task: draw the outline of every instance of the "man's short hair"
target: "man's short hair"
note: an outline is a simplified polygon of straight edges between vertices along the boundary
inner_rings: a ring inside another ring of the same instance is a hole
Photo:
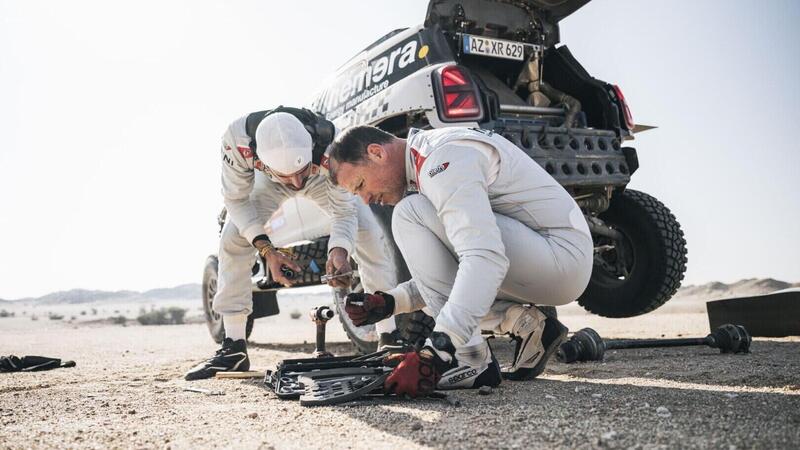
[[[357,164],[366,158],[367,148],[370,144],[386,144],[397,138],[393,135],[373,126],[362,125],[353,127],[347,129],[338,136],[332,146],[331,157],[338,162],[347,162],[353,164]]]
[[[347,129],[338,135],[332,145],[330,156],[337,163],[331,165],[331,178],[334,183],[338,184],[336,175],[338,163],[346,162],[352,164],[360,164],[366,159],[367,151],[367,147],[371,144],[386,144],[397,138],[393,135],[373,126],[363,125],[352,127]]]

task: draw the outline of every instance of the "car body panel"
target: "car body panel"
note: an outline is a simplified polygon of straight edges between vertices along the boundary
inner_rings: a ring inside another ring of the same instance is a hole
[[[431,74],[442,66],[455,63],[450,47],[437,29],[428,29],[420,25],[403,30],[392,32],[377,41],[354,57],[337,71],[314,97],[309,106],[335,123],[338,129],[361,124],[375,124],[390,118],[412,112],[423,112],[433,126],[448,126],[438,119],[431,83]],[[454,125],[476,126],[475,122],[463,122]]]

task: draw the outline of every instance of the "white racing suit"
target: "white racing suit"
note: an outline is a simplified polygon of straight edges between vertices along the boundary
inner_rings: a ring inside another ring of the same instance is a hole
[[[457,348],[472,348],[481,341],[480,329],[509,333],[515,321],[505,315],[512,306],[522,304],[563,305],[577,299],[587,286],[593,265],[593,242],[586,222],[578,206],[564,188],[533,160],[505,138],[488,131],[462,128],[444,128],[427,131],[412,130],[407,141],[406,156],[406,175],[409,188],[420,194],[407,196],[395,206],[392,223],[394,236],[412,275],[411,280],[388,292],[396,298],[396,314],[425,308],[436,318],[435,331],[447,333]]]
[[[295,191],[271,179],[261,161],[255,158],[249,146],[250,140],[245,131],[246,116],[233,122],[224,134],[222,144],[222,191],[229,218],[223,229],[220,241],[218,287],[213,304],[213,310],[222,315],[249,315],[252,311],[252,293],[251,270],[255,253],[252,242],[257,236],[265,234],[264,225],[284,201],[295,196],[305,196],[314,202],[331,217],[329,249],[341,247],[357,261],[362,284],[367,292],[384,291],[396,285],[396,273],[381,229],[368,206],[353,195],[330,182],[326,168],[315,166],[303,189]],[[389,332],[395,329],[394,319],[390,318],[375,325],[378,333]]]

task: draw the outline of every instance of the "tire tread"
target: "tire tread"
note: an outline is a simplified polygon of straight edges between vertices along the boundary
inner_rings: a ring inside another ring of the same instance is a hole
[[[606,317],[631,317],[651,312],[664,304],[676,293],[682,282],[688,261],[686,243],[684,234],[676,218],[666,206],[654,197],[643,192],[627,189],[620,194],[614,195],[627,207],[636,207],[645,213],[651,225],[656,227],[661,238],[663,252],[655,261],[655,265],[663,274],[654,293],[634,303],[614,308],[607,304],[595,301],[589,289],[578,299],[578,303],[588,311]],[[648,290],[646,286],[643,291]]]

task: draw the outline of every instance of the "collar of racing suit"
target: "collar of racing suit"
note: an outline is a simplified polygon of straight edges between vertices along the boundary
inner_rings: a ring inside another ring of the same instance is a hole
[[[420,160],[420,156],[417,150],[414,146],[414,135],[423,130],[411,128],[406,139],[405,158],[405,172],[407,188],[407,192],[418,192],[419,190],[417,174],[417,164],[421,165],[424,161],[424,157]]]

